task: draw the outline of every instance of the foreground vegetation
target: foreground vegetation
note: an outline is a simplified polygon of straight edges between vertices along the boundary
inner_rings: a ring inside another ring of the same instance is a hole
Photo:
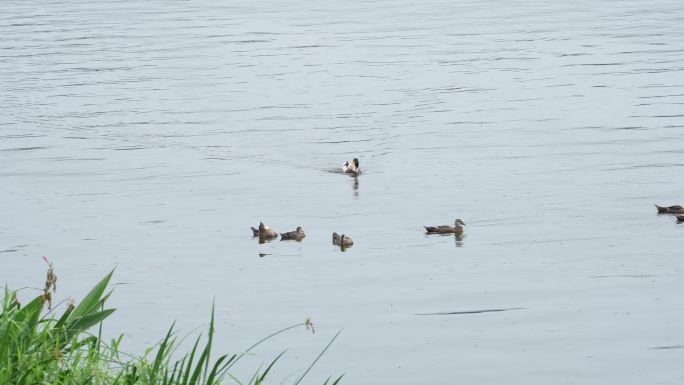
[[[106,289],[113,273],[98,282],[79,304],[69,303],[60,317],[52,312],[52,297],[58,281],[50,262],[45,286],[41,294],[23,306],[17,299],[17,292],[5,288],[0,317],[0,385],[68,384],[183,385],[231,383],[255,385],[262,384],[283,352],[263,368],[257,369],[252,377],[243,382],[231,375],[231,368],[246,354],[260,344],[277,335],[298,327],[312,328],[310,321],[288,327],[266,337],[239,354],[226,354],[212,359],[212,345],[214,334],[214,310],[206,337],[198,336],[189,352],[182,354],[177,351],[179,341],[172,326],[157,345],[147,350],[149,353],[139,357],[133,357],[120,352],[121,337],[106,344],[100,337],[102,322],[115,311],[106,307],[106,302],[112,292]],[[333,342],[334,337],[303,374],[294,381],[294,385],[300,384],[311,368]],[[335,380],[327,379],[324,384],[335,385],[341,380],[341,376]]]

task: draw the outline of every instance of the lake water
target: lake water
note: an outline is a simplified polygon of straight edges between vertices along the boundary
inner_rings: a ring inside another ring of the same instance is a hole
[[[241,370],[249,374],[254,366],[289,347],[273,378],[294,380],[339,329],[345,329],[314,370],[310,383],[344,372],[346,384],[681,384],[684,380],[684,258],[681,245],[684,229],[670,216],[657,216],[653,204],[684,204],[684,4],[680,1],[422,1],[130,1],[4,1],[0,22],[0,284],[40,287],[46,270],[40,257],[47,254],[57,267],[59,299],[78,297],[115,266],[113,305],[119,309],[105,327],[110,334],[126,331],[125,347],[134,352],[160,338],[174,319],[185,333],[206,326],[213,298],[217,303],[218,351],[237,352],[269,333],[312,316],[318,333],[297,330],[267,343]],[[249,230],[261,220],[282,232],[302,226],[308,235],[303,242],[257,243]],[[461,243],[449,236],[425,236],[421,225],[448,224],[463,218],[466,236]],[[359,156],[364,173],[357,180],[334,171],[352,157]],[[330,244],[332,231],[350,234],[356,245],[343,252]],[[512,310],[468,314],[418,315],[494,309]]]

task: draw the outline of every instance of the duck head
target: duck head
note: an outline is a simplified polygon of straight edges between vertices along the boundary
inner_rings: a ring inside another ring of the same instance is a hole
[[[460,219],[456,219],[455,222],[455,227],[459,227],[461,225],[467,225]]]

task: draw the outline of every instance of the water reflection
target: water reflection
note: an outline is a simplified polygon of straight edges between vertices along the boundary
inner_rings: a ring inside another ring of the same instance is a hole
[[[269,243],[278,238],[276,237],[271,237],[259,235],[252,238],[258,238],[258,243],[261,244]]]
[[[353,179],[352,187],[353,191],[353,197],[358,199],[359,195],[359,173],[348,173],[343,171],[339,169],[329,169],[325,171],[336,174],[343,174],[348,176]]]
[[[433,236],[448,237],[452,237],[454,238],[455,246],[458,247],[463,247],[464,245],[464,241],[465,235],[461,234],[458,234],[449,233],[445,234],[425,234],[425,238],[429,238]]]
[[[463,244],[464,235],[462,234],[456,234],[454,235],[455,243],[456,247],[463,247],[464,243]]]

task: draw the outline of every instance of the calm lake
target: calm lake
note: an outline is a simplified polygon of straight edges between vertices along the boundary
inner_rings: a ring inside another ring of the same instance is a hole
[[[311,317],[317,329],[314,335],[301,328],[266,343],[238,370],[241,376],[288,348],[271,380],[291,384],[340,329],[345,329],[313,370],[308,383],[322,383],[326,376],[346,373],[345,384],[680,384],[684,382],[684,254],[684,226],[668,215],[657,215],[653,204],[684,204],[684,2],[674,1],[307,1],[121,1],[3,0],[0,23],[0,285],[41,287],[45,274],[44,254],[55,263],[58,280],[57,299],[81,298],[94,283],[116,267],[111,305],[119,309],[104,327],[109,336],[125,332],[124,349],[135,353],[156,342],[175,319],[183,334],[205,329],[215,300],[218,352],[238,352],[270,333]],[[281,241],[259,244],[249,229],[261,221],[282,232],[302,226],[307,235],[303,242]],[[424,235],[423,225],[452,224],[457,217],[465,221],[465,239]],[[356,179],[338,172],[343,162],[357,156],[364,173]],[[343,252],[330,243],[333,230],[353,237],[355,245]]]

